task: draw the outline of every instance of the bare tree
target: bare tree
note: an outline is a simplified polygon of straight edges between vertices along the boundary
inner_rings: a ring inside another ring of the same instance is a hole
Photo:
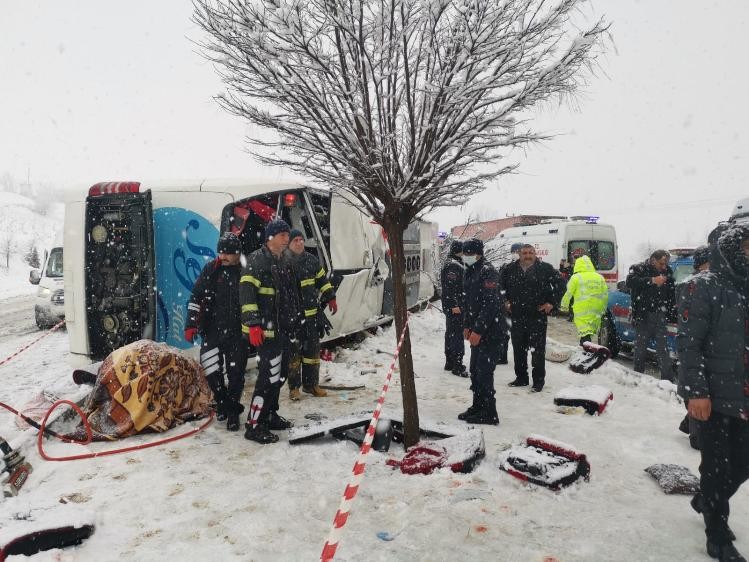
[[[387,231],[392,257],[397,332],[401,333],[407,321],[403,232],[410,222],[436,207],[460,205],[484,188],[486,181],[512,171],[514,166],[495,166],[510,149],[545,138],[526,127],[527,111],[537,103],[573,94],[600,51],[607,27],[602,20],[580,31],[571,21],[583,0],[195,0],[194,21],[208,33],[203,53],[215,63],[228,90],[218,101],[228,111],[276,134],[272,140],[258,135],[249,138],[253,154],[263,163],[288,167],[326,185],[367,211]],[[418,415],[410,341],[407,335],[400,356],[406,447],[418,441]]]

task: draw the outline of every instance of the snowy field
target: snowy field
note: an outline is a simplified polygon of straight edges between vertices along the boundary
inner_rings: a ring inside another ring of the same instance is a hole
[[[591,376],[575,375],[564,365],[547,363],[547,385],[540,395],[505,386],[513,378],[511,365],[498,367],[495,375],[500,426],[483,426],[487,455],[472,474],[454,474],[446,469],[427,476],[406,476],[384,465],[387,458],[403,455],[395,443],[388,454],[373,452],[335,559],[345,561],[587,561],[706,560],[702,519],[690,509],[687,496],[666,496],[642,469],[654,463],[681,463],[696,473],[700,458],[677,428],[684,412],[671,384],[637,375],[612,361]],[[36,555],[36,560],[213,560],[294,561],[318,559],[359,449],[352,443],[326,439],[290,446],[283,431],[280,443],[261,447],[215,423],[202,434],[156,448],[98,459],[55,463],[38,458],[33,431],[19,431],[12,416],[1,411],[0,434],[25,453],[35,470],[18,497],[0,501],[0,543],[36,526],[94,520],[97,532],[79,547]],[[366,384],[365,390],[330,393],[326,399],[304,396],[300,403],[289,403],[287,386],[282,389],[280,413],[302,425],[307,414],[318,413],[333,417],[372,409],[381,389],[390,358],[375,351],[395,347],[392,327],[366,339],[357,349],[340,349],[334,363],[323,363],[321,376],[334,384]],[[444,421],[461,427],[455,416],[470,404],[469,381],[442,371],[443,316],[431,309],[412,317],[411,326],[421,423]],[[588,455],[592,477],[558,493],[524,484],[498,469],[502,451],[533,433],[564,441]],[[0,400],[20,407],[43,389],[58,395],[79,397],[82,393],[71,381],[65,332],[52,335],[1,369]],[[615,400],[601,417],[557,414],[551,399],[563,386],[599,384],[612,389]],[[731,525],[738,537],[737,549],[749,553],[749,489],[745,486],[732,501]],[[98,444],[88,447],[48,442],[49,453],[68,454],[113,448],[115,444]],[[398,417],[401,403],[397,373],[382,414]],[[0,340],[0,360],[34,337],[27,334]],[[254,384],[254,373],[248,377],[243,401],[246,406]],[[154,436],[130,438],[122,446],[151,441]],[[377,374],[360,375],[360,371],[374,368]]]

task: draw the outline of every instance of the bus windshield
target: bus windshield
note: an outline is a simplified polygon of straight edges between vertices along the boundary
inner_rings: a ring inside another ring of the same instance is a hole
[[[568,242],[568,260],[571,264],[578,255],[588,255],[595,266],[596,270],[603,271],[614,269],[616,265],[615,250],[614,243],[610,241],[592,240],[577,240]]]

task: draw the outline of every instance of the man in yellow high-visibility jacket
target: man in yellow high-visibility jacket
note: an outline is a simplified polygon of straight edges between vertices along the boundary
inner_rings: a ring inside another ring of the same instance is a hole
[[[566,292],[561,301],[560,310],[568,312],[571,299],[574,299],[573,309],[574,315],[574,321],[580,340],[581,345],[586,341],[592,341],[592,338],[598,334],[602,318],[606,310],[608,301],[608,288],[602,275],[598,274],[589,256],[584,255],[575,259],[574,272],[568,282]]]

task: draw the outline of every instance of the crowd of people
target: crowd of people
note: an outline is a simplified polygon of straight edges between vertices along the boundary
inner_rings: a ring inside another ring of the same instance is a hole
[[[749,475],[749,226],[720,225],[694,254],[694,275],[676,286],[667,251],[657,250],[645,261],[632,266],[625,282],[631,294],[632,320],[635,328],[634,371],[644,372],[649,344],[654,340],[661,379],[673,380],[673,367],[666,341],[667,324],[677,321],[678,387],[689,412],[682,428],[699,437],[701,489],[690,504],[705,520],[708,554],[721,560],[745,561],[733,546],[734,534],[728,525],[729,501]],[[291,400],[299,400],[302,391],[318,398],[326,394],[319,384],[320,338],[331,328],[323,310],[337,311],[335,290],[317,257],[305,250],[304,234],[277,218],[266,224],[263,247],[250,254],[242,266],[240,240],[233,233],[222,234],[217,247],[218,257],[204,267],[192,290],[184,336],[190,343],[201,335],[200,362],[216,404],[217,419],[226,421],[227,430],[239,431],[248,344],[257,350],[259,371],[245,425],[245,438],[263,444],[279,441],[275,432],[293,425],[278,413],[280,389],[288,378]],[[541,393],[546,381],[545,355],[548,315],[572,310],[581,346],[597,335],[607,307],[608,287],[589,256],[579,253],[559,270],[538,258],[532,244],[516,244],[512,248],[513,259],[498,269],[484,257],[484,243],[478,239],[452,242],[441,275],[442,300],[445,316],[445,369],[460,377],[471,377],[472,404],[457,418],[471,424],[498,425],[494,380],[496,366],[508,364],[509,341],[512,345],[515,378],[508,384]],[[471,352],[467,369],[464,363],[465,340]]]
[[[661,379],[674,381],[673,365],[667,345],[667,324],[677,322],[678,390],[686,402],[688,415],[680,427],[694,436],[701,454],[700,490],[690,504],[705,520],[707,554],[722,561],[745,561],[732,544],[736,537],[728,525],[729,500],[749,477],[749,226],[723,223],[711,233],[707,244],[694,251],[694,274],[676,286],[668,252],[658,249],[645,261],[631,266],[625,284],[631,295],[632,322],[636,332],[634,347],[634,371],[644,373],[650,343],[654,341]],[[483,241],[452,241],[447,262],[442,270],[442,293],[446,320],[445,343],[446,369],[458,376],[470,376],[474,403],[458,418],[473,424],[498,424],[493,376],[496,365],[507,363],[507,343],[512,340],[515,378],[509,385],[514,387],[532,385],[532,391],[539,392],[544,388],[547,317],[557,308],[563,313],[572,308],[581,346],[598,334],[607,306],[608,288],[588,255],[573,255],[573,264],[563,261],[558,270],[538,259],[532,244],[512,245],[513,260],[497,269],[483,258]],[[471,354],[468,373],[463,365],[464,339],[468,341]],[[531,380],[528,371],[528,351],[531,355]]]
[[[279,414],[279,393],[285,381],[289,379],[290,399],[295,401],[301,398],[300,390],[315,397],[325,397],[327,392],[319,386],[320,339],[331,326],[324,313],[326,305],[334,315],[337,311],[335,290],[319,260],[305,249],[305,236],[300,230],[292,230],[282,219],[273,219],[264,228],[264,244],[249,256],[244,266],[240,263],[241,242],[235,234],[228,232],[222,235],[217,246],[218,257],[206,265],[193,286],[184,336],[189,343],[201,336],[200,361],[215,400],[217,420],[226,422],[227,431],[239,431],[243,407],[240,402],[243,389],[249,344],[257,350],[259,372],[245,425],[245,438],[262,444],[275,443],[279,437],[271,431],[289,429],[293,424]]]

